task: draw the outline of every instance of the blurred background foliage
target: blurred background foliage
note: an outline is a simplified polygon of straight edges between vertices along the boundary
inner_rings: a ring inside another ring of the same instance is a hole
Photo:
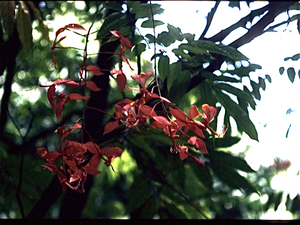
[[[113,162],[114,171],[100,163],[99,169],[103,172],[93,178],[92,187],[86,192],[78,213],[69,212],[67,218],[228,218],[232,219],[259,218],[270,208],[277,210],[282,201],[295,218],[299,218],[300,208],[300,195],[293,196],[271,188],[270,181],[275,174],[285,171],[290,166],[288,162],[277,159],[274,164],[254,171],[243,158],[249,149],[241,149],[239,154],[232,153],[229,148],[238,143],[245,132],[252,140],[258,140],[259,135],[249,116],[248,108],[255,110],[256,102],[261,99],[260,92],[265,90],[272,80],[269,74],[250,79],[249,73],[261,69],[261,65],[253,64],[237,48],[266,32],[264,28],[273,22],[272,18],[289,10],[298,10],[298,14],[281,24],[286,24],[294,21],[299,24],[299,2],[284,2],[270,3],[261,9],[256,10],[228,28],[220,26],[220,33],[210,38],[205,35],[219,4],[217,1],[207,17],[207,27],[198,40],[194,34],[180,32],[180,28],[167,24],[167,30],[155,35],[150,28],[148,35],[142,36],[136,26],[137,21],[143,20],[140,27],[147,28],[163,25],[164,21],[153,20],[153,16],[163,13],[163,9],[158,2],[140,1],[33,1],[0,2],[1,17],[0,82],[1,108],[0,159],[1,165],[0,218],[21,218],[30,214],[31,218],[41,217],[33,211],[34,206],[44,198],[55,177],[40,166],[43,162],[35,153],[36,147],[44,146],[51,150],[56,150],[59,145],[59,136],[54,132],[58,126],[74,123],[82,114],[83,105],[79,102],[70,102],[64,107],[63,118],[60,122],[56,122],[54,113],[47,99],[46,90],[37,85],[52,80],[68,78],[76,79],[82,62],[81,52],[75,49],[60,49],[55,51],[58,69],[54,68],[50,49],[57,29],[71,23],[78,23],[88,28],[95,19],[93,38],[89,38],[91,46],[88,53],[97,53],[102,45],[110,45],[114,41],[103,42],[102,38],[109,35],[109,30],[117,30],[132,41],[134,49],[125,53],[135,69],[131,72],[117,57],[113,57],[114,61],[113,68],[123,68],[128,78],[128,86],[137,86],[128,75],[152,71],[158,73],[162,95],[174,102],[187,113],[189,108],[195,104],[200,108],[202,104],[208,103],[218,108],[218,116],[212,124],[213,129],[221,130],[224,123],[230,127],[224,137],[220,138],[213,137],[206,133],[208,154],[204,155],[191,149],[195,155],[205,162],[206,167],[199,167],[189,158],[183,161],[176,155],[170,153],[171,141],[160,132],[147,127],[139,127],[139,130],[126,130],[121,126],[111,135],[99,138],[101,148],[111,143],[124,148],[124,154]],[[114,113],[114,104],[125,97],[133,99],[136,93],[128,90],[121,94],[114,79],[110,79],[106,111]],[[245,27],[247,21],[252,21],[255,16],[259,16],[264,25],[257,23],[251,26],[246,34],[227,46],[222,44],[222,40],[237,27]],[[62,218],[64,214],[62,206],[67,197],[65,193],[57,192],[54,203],[49,205],[43,218]],[[153,46],[154,41],[157,46],[167,47],[176,42],[181,44],[172,50],[179,59],[175,62],[170,63],[170,58],[162,51],[154,53]],[[78,49],[84,45],[84,37],[74,37],[68,34],[69,41],[61,42],[65,47],[74,44]],[[293,83],[296,73],[295,68],[279,68],[280,75],[286,71],[289,79]],[[143,58],[144,51],[153,51],[152,59]],[[97,63],[98,54],[94,54],[88,59],[93,63]],[[229,1],[229,7],[239,7],[239,2]],[[287,60],[298,60],[300,54],[285,58]],[[67,87],[58,91],[71,92]],[[101,123],[105,124],[109,118],[105,117]],[[96,17],[97,10],[103,11]],[[247,1],[248,5],[254,1]]]

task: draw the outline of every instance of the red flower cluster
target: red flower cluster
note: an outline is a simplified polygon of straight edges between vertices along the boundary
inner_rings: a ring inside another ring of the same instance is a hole
[[[61,127],[57,129],[57,133],[61,136],[60,146],[58,151],[47,151],[47,149],[43,147],[36,150],[38,155],[44,159],[48,161],[41,166],[47,168],[51,173],[56,172],[64,191],[68,187],[79,192],[84,192],[84,184],[87,178],[87,174],[94,175],[101,173],[97,168],[99,164],[100,158],[102,158],[107,166],[110,166],[113,159],[121,155],[122,153],[122,149],[115,147],[106,147],[101,149],[93,142],[80,143],[76,141],[65,139],[70,133],[74,129],[81,129],[82,127],[79,123],[75,123],[72,127],[64,130],[65,126]],[[61,158],[62,164],[58,166],[54,163]]]
[[[179,153],[181,161],[189,156],[199,165],[204,166],[203,162],[188,152],[188,147],[177,143],[176,139],[180,137],[179,133],[181,133],[183,137],[189,137],[188,143],[198,150],[206,154],[207,152],[206,146],[203,140],[205,138],[203,131],[207,129],[211,131],[215,135],[220,135],[209,126],[209,125],[214,119],[217,113],[217,109],[215,107],[205,104],[201,106],[204,113],[199,112],[196,106],[191,106],[189,116],[185,114],[182,110],[175,108],[175,105],[167,99],[156,94],[146,88],[146,81],[152,76],[152,72],[149,73],[130,76],[140,84],[140,89],[127,87],[129,89],[138,91],[141,93],[141,97],[134,101],[127,99],[122,100],[115,105],[116,114],[115,115],[115,121],[108,122],[105,127],[104,134],[111,132],[116,129],[120,122],[124,124],[127,128],[131,128],[135,127],[139,124],[145,124],[148,119],[153,119],[152,128],[161,129],[172,140],[173,144],[171,148],[171,153]],[[156,104],[153,108],[145,104],[152,99],[160,99],[161,101],[173,106],[169,108],[171,114],[175,119],[169,121],[168,117],[157,115],[155,111]],[[195,136],[188,136],[188,131],[190,130],[194,132]],[[203,118],[201,122],[194,120],[198,116]]]
[[[217,113],[217,108],[206,104],[202,105],[203,113],[198,111],[197,106],[192,106],[188,115],[178,108],[169,100],[155,93],[153,89],[149,91],[146,85],[149,78],[153,75],[152,72],[144,73],[137,75],[132,75],[131,78],[138,82],[140,86],[139,88],[128,87],[126,77],[123,71],[114,69],[109,72],[117,77],[117,82],[120,90],[123,92],[125,88],[140,92],[141,97],[135,101],[128,99],[124,99],[118,102],[115,106],[115,116],[110,116],[116,120],[107,123],[104,128],[104,135],[111,132],[117,128],[120,123],[124,124],[128,128],[133,128],[139,125],[144,125],[147,121],[151,121],[151,127],[155,129],[161,129],[172,141],[171,153],[179,153],[181,161],[190,156],[199,166],[205,166],[202,161],[187,151],[189,147],[175,142],[179,137],[188,138],[189,145],[205,154],[207,153],[206,145],[203,140],[205,137],[203,131],[208,130],[215,135],[219,135],[209,125],[214,119]],[[37,154],[48,162],[41,165],[53,173],[56,173],[64,190],[68,187],[79,192],[84,192],[84,184],[87,178],[87,174],[94,175],[101,173],[97,168],[101,158],[108,167],[114,159],[122,154],[122,149],[118,147],[106,147],[102,149],[91,140],[85,143],[67,139],[73,129],[78,129],[83,130],[78,121],[72,126],[65,130],[65,125],[57,129],[57,133],[61,136],[59,151],[49,151],[44,147],[37,148]],[[63,93],[56,94],[56,85],[62,84],[72,88],[82,86],[94,91],[100,90],[93,81],[87,80],[86,71],[91,72],[94,76],[104,75],[98,67],[94,65],[85,66],[86,59],[87,55],[85,50],[83,65],[79,71],[80,78],[78,82],[71,79],[58,79],[49,85],[39,85],[43,87],[48,87],[47,96],[50,103],[56,114],[57,121],[61,119],[63,107],[68,101],[81,100],[86,100],[90,97],[74,93],[67,95]],[[119,38],[121,45],[120,53],[112,53],[120,56],[120,58],[132,68],[124,55],[126,49],[133,49],[129,39],[121,35],[119,31],[111,31],[114,38]],[[51,49],[53,56],[53,62],[56,68],[56,60],[54,54],[54,50],[61,41],[67,37],[65,36],[56,41],[58,35],[67,30],[85,30],[81,25],[75,24],[70,24],[57,31],[54,43]],[[155,109],[158,104],[163,104],[163,115],[158,115]],[[155,98],[158,102],[152,107],[147,103]],[[169,105],[169,111],[166,110],[165,105]],[[202,122],[195,120],[198,116]]]

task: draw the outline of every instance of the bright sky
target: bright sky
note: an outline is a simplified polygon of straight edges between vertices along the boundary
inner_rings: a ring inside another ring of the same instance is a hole
[[[238,153],[244,151],[248,145],[251,149],[246,156],[247,162],[256,170],[261,165],[268,166],[272,165],[275,157],[279,157],[284,160],[289,159],[292,165],[285,174],[276,175],[272,182],[272,187],[281,190],[285,190],[293,198],[299,191],[300,180],[297,174],[299,170],[298,161],[298,154],[299,146],[298,142],[299,132],[297,128],[300,124],[300,103],[295,100],[295,96],[300,96],[299,79],[297,75],[293,84],[289,81],[286,73],[279,75],[279,67],[284,66],[286,69],[291,66],[295,68],[296,72],[300,69],[299,65],[299,61],[290,61],[284,62],[284,58],[300,53],[300,47],[299,43],[300,37],[297,29],[297,25],[294,21],[288,27],[282,26],[277,29],[278,32],[267,33],[255,39],[251,42],[238,49],[249,58],[251,63],[257,63],[263,67],[250,76],[257,82],[254,78],[258,76],[264,78],[266,73],[272,77],[272,84],[266,82],[266,91],[260,91],[261,95],[261,101],[257,101],[257,106],[255,111],[250,111],[250,117],[255,125],[259,135],[259,143],[250,139],[247,135],[243,135],[242,141],[237,145],[231,148],[233,152]],[[164,14],[155,16],[155,19],[160,20],[180,28],[183,33],[188,33],[195,34],[198,39],[206,24],[206,18],[207,14],[215,4],[213,1],[202,2],[192,1],[160,1],[156,3],[160,3],[165,10]],[[219,7],[206,37],[209,37],[230,25],[236,22],[243,16],[247,15],[250,11],[245,2],[241,2],[241,11],[237,8],[229,8],[227,1],[221,2]],[[280,205],[279,210],[275,212],[271,210],[261,218],[268,219],[292,219],[290,213],[285,211],[284,205]],[[244,34],[245,30],[241,29],[227,37],[223,43],[229,44],[238,37]],[[266,5],[266,2],[256,2],[249,4],[252,10]],[[156,34],[167,29],[163,26],[156,27]],[[288,138],[285,138],[288,127],[292,123]],[[285,114],[290,107],[293,111],[289,114]],[[279,17],[286,19],[287,15],[285,14]],[[290,12],[290,16],[294,15]],[[253,23],[257,21],[255,18]],[[144,33],[152,31],[148,30]]]

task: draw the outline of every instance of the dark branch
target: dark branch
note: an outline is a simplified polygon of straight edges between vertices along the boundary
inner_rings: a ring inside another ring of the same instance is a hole
[[[262,14],[269,9],[269,5],[268,5],[256,10],[251,11],[248,15],[239,20],[238,22],[223,30],[222,30],[218,33],[212,37],[207,39],[207,40],[215,42],[220,42],[224,40],[232,31],[240,27],[242,27],[246,28],[246,25],[249,20],[251,22],[254,18],[254,17],[258,16]]]
[[[206,26],[199,39],[199,40],[203,40],[208,30],[211,25],[212,20],[217,9],[220,3],[220,1],[216,1],[216,4],[215,5],[209,13],[208,13],[207,17],[207,21]]]

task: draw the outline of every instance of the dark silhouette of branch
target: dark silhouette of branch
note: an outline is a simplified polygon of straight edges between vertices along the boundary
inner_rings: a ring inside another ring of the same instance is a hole
[[[3,75],[5,69],[7,69],[6,79],[5,80],[4,87],[4,91],[1,103],[0,125],[0,136],[4,133],[4,129],[7,122],[7,116],[9,100],[11,93],[12,89],[11,91],[14,76],[15,72],[16,58],[22,46],[19,38],[16,26],[15,27],[13,31],[13,32],[9,38],[10,39],[6,42],[1,43],[0,48],[0,76]]]
[[[208,30],[211,25],[212,19],[214,18],[215,12],[216,12],[218,7],[220,3],[220,1],[216,1],[215,5],[212,9],[208,14],[207,17],[207,21],[206,26],[199,39],[200,40],[204,39],[204,37],[206,34]]]
[[[207,38],[207,40],[215,42],[220,42],[224,40],[231,32],[240,27],[246,28],[246,24],[250,21],[251,22],[254,18],[255,17],[261,15],[266,12],[269,8],[269,5],[267,5],[263,7],[252,11],[246,16],[244,17],[234,24],[225,29],[220,31],[220,32],[209,38]]]
[[[290,6],[294,4],[294,2],[270,2],[266,7],[261,8],[261,12],[259,9],[252,11],[260,14],[267,10],[269,12],[259,20],[255,25],[250,28],[246,34],[231,43],[229,46],[236,48],[236,49],[247,43],[248,43],[257,37],[264,33],[264,29],[273,22],[275,17],[281,13],[287,10]],[[216,42],[220,42],[232,31],[238,27],[246,25],[248,19],[255,18],[250,14],[242,19],[237,23],[222,31],[216,35],[211,38],[207,39],[208,40]],[[226,57],[221,55],[216,55],[213,57],[217,58],[204,70],[208,72],[213,72],[221,67],[222,63],[226,60]],[[196,76],[191,79],[190,85],[187,91],[189,91],[203,82],[205,78],[201,76],[201,72]],[[244,18],[248,18],[247,20]]]
[[[264,33],[264,29],[270,24],[272,23],[277,15],[288,9],[288,7],[294,4],[294,2],[270,2],[269,5],[269,10],[266,15],[263,16],[255,25],[250,28],[246,34],[241,37],[230,44],[229,46],[236,48],[238,48],[243,45],[250,42],[250,41]]]

